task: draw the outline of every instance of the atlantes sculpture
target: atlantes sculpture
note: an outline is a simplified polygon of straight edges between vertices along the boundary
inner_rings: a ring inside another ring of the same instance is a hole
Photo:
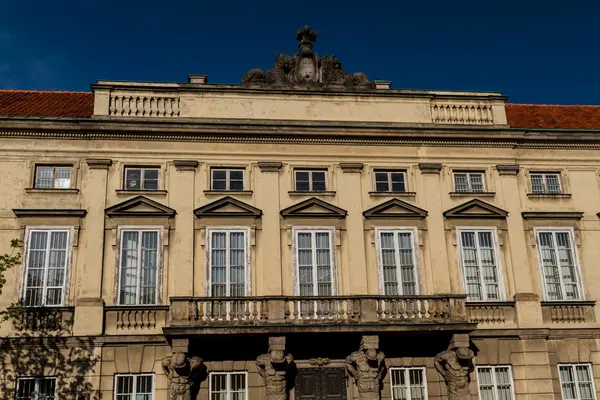
[[[320,88],[327,87],[342,87],[362,89],[373,89],[374,85],[367,75],[360,73],[349,74],[343,70],[341,63],[336,56],[332,55],[323,57],[319,57],[313,50],[313,44],[317,38],[317,33],[307,26],[297,31],[296,38],[299,42],[299,51],[292,56],[285,54],[277,53],[274,67],[266,72],[260,69],[252,69],[243,76],[242,84],[248,86],[271,87],[291,87],[295,86],[305,88],[316,87]]]

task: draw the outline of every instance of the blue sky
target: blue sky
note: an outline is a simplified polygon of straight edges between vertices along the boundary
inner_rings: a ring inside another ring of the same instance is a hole
[[[208,74],[210,83],[238,83],[246,70],[256,67],[266,69],[270,67],[276,52],[292,53],[296,50],[295,31],[307,23],[319,33],[315,49],[320,55],[337,54],[348,72],[364,72],[372,78],[391,80],[393,88],[502,91],[511,101],[523,103],[600,104],[600,2],[596,0],[578,1],[537,0],[353,1],[288,1],[256,0],[252,1],[108,0],[32,0],[4,1],[0,6],[0,89],[89,90],[89,85],[99,79],[150,81],[186,81],[188,73]]]

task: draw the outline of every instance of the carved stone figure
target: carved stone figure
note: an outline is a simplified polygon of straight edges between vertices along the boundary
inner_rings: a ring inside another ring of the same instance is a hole
[[[265,83],[266,81],[266,75],[264,71],[260,69],[257,68],[249,70],[243,77],[243,82],[248,83]]]
[[[167,356],[162,359],[162,367],[169,381],[169,400],[191,400],[191,386],[197,378],[200,373],[203,366],[203,361],[198,357],[187,358],[184,353],[175,353],[171,356]]]
[[[384,361],[385,357],[384,353],[378,350],[378,336],[363,336],[359,350],[350,354],[345,361],[347,371],[354,379],[358,388],[359,396],[360,400],[378,400],[382,381],[387,371],[387,368]]]
[[[438,372],[443,376],[447,386],[449,400],[464,400],[469,399],[469,392],[470,374],[474,369],[472,361],[474,353],[469,347],[469,342],[468,335],[462,335],[456,334],[449,346],[448,349],[441,352],[435,357],[434,364]]]
[[[291,354],[284,355],[285,342],[285,338],[270,338],[269,353],[258,356],[256,362],[259,374],[263,377],[266,388],[266,400],[287,400],[287,386],[288,372],[293,363],[293,358]]]

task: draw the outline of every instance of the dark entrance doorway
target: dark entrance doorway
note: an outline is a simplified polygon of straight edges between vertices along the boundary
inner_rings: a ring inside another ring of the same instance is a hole
[[[344,368],[328,368],[310,368],[298,369],[295,384],[295,400],[346,400],[346,377]]]

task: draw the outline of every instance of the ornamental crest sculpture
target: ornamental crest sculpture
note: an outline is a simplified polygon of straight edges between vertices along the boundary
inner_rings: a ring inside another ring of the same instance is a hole
[[[320,57],[313,51],[313,46],[317,39],[317,33],[307,26],[297,31],[296,38],[299,42],[299,51],[292,56],[286,54],[278,53],[273,68],[265,72],[260,69],[252,69],[243,76],[242,84],[247,86],[270,87],[276,87],[323,88],[330,87],[362,89],[374,89],[374,85],[367,75],[360,73],[351,74],[344,71],[341,63],[335,55]]]
[[[435,367],[439,373],[443,376],[447,386],[449,400],[469,400],[469,392],[470,374],[474,368],[472,361],[474,353],[469,347],[469,336],[464,334],[455,334],[447,350],[442,351],[435,357],[434,362]]]
[[[379,400],[379,396],[381,387],[381,383],[387,371],[384,352],[379,351],[378,336],[363,336],[359,350],[352,353],[347,357],[345,362],[347,370],[350,376],[354,378],[358,389],[360,400]]]

